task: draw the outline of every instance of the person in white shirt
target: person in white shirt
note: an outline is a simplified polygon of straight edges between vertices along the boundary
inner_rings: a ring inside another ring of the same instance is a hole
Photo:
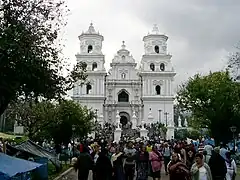
[[[231,180],[235,179],[235,177],[237,173],[237,167],[235,162],[234,159],[231,158],[231,156],[230,152],[227,152],[226,155],[226,161],[225,161],[227,169],[226,178],[226,180]]]
[[[206,159],[206,163],[208,163],[210,158],[211,158],[212,153],[213,149],[213,148],[210,144],[209,142],[208,144],[204,146],[204,151],[206,152],[205,159],[206,157],[205,161]]]
[[[191,168],[192,180],[212,180],[212,177],[210,167],[205,163],[204,162],[203,155],[201,153],[197,153],[195,156],[195,162],[192,166]]]

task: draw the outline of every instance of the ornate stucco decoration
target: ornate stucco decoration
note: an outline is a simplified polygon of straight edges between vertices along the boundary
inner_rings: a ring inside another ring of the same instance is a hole
[[[162,85],[163,84],[163,80],[154,80],[153,83],[153,85]]]
[[[125,69],[121,69],[118,71],[122,74],[123,73],[127,74],[128,72],[129,71]]]

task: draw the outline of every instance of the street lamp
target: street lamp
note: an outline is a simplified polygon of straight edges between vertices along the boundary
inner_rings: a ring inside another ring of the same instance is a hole
[[[237,127],[235,126],[231,126],[230,129],[233,135],[234,146],[233,151],[234,153],[235,151],[235,145],[236,147],[235,140],[235,133],[237,129]]]
[[[72,125],[72,132],[73,146],[73,150],[72,148],[73,152],[73,156],[74,158],[75,150],[75,138],[74,133],[76,128],[75,125]]]
[[[161,114],[162,110],[161,109],[157,110],[159,111],[159,123],[161,123]]]

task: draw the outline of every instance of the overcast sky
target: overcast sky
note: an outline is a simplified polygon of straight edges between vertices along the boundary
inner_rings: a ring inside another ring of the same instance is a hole
[[[65,30],[64,38],[66,46],[64,50],[65,56],[71,59],[71,63],[75,63],[75,55],[80,49],[78,37],[82,32],[87,30],[91,21],[92,21],[95,28],[98,31],[104,36],[103,50],[106,60],[105,68],[109,69],[109,65],[116,51],[120,49],[123,39],[127,47],[137,62],[140,62],[143,51],[143,36],[152,30],[153,24],[158,24],[159,30],[169,36],[168,47],[169,53],[173,54],[172,62],[177,73],[175,84],[179,84],[197,72],[204,73],[211,71],[220,70],[225,67],[226,59],[229,52],[233,50],[233,46],[240,40],[240,0],[66,0],[70,9],[70,14],[68,18],[68,24]]]

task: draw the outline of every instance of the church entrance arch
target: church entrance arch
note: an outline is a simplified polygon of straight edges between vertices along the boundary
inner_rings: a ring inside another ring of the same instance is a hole
[[[123,129],[125,127],[126,128],[130,121],[130,115],[126,112],[123,111],[119,113],[120,119],[120,124],[121,122]]]

